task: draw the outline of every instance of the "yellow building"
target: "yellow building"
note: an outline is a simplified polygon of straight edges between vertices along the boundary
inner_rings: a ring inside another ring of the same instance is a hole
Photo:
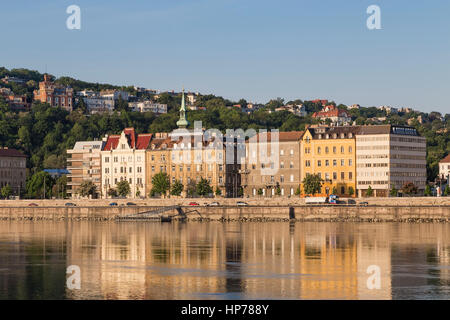
[[[314,196],[327,196],[331,194],[348,197],[356,197],[356,147],[355,136],[359,127],[353,126],[334,127],[322,126],[307,128],[301,142],[301,182],[305,178],[307,174],[318,174],[323,180],[322,189],[320,193]],[[305,196],[303,183],[302,185],[302,195]]]
[[[222,147],[218,148],[211,146],[214,142],[208,143],[203,141],[196,145],[193,137],[189,137],[187,141],[181,139],[173,141],[169,134],[165,133],[156,133],[150,143],[150,148],[146,150],[146,162],[147,166],[146,171],[146,186],[148,190],[152,190],[152,180],[153,176],[161,172],[167,173],[171,185],[177,181],[181,182],[184,187],[183,196],[187,196],[187,189],[193,190],[202,177],[208,181],[214,192],[219,189],[222,196],[230,196],[228,186],[227,175],[225,161],[225,151]]]

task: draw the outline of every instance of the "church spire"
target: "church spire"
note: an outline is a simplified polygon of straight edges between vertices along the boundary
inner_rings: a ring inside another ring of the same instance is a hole
[[[189,123],[186,118],[186,113],[185,100],[184,93],[184,89],[183,87],[182,94],[182,98],[180,110],[180,117],[176,124],[180,128],[186,128],[189,124]]]

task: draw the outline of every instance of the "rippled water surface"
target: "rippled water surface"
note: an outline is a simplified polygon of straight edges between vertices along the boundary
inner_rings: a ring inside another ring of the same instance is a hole
[[[0,222],[0,299],[267,299],[450,299],[450,228],[449,224],[350,223],[198,223],[93,222]],[[66,268],[71,265],[80,266],[82,288],[71,290],[66,287]],[[379,269],[379,288],[369,289],[367,283],[376,284],[376,273],[367,273],[369,265]]]

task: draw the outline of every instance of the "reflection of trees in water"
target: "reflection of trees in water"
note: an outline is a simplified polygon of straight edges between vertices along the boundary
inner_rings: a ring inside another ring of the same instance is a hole
[[[65,295],[66,263],[66,247],[64,241],[56,241],[52,240],[42,241],[33,240],[33,241],[22,241],[12,244],[0,244],[0,278],[0,299],[63,299]]]

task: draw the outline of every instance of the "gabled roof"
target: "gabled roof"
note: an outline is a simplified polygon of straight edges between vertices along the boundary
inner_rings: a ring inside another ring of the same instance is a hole
[[[443,159],[438,163],[450,163],[450,154],[448,155]]]
[[[118,142],[120,138],[120,135],[110,135],[112,136],[108,136],[105,146],[103,150],[108,151],[112,150],[117,148]]]

